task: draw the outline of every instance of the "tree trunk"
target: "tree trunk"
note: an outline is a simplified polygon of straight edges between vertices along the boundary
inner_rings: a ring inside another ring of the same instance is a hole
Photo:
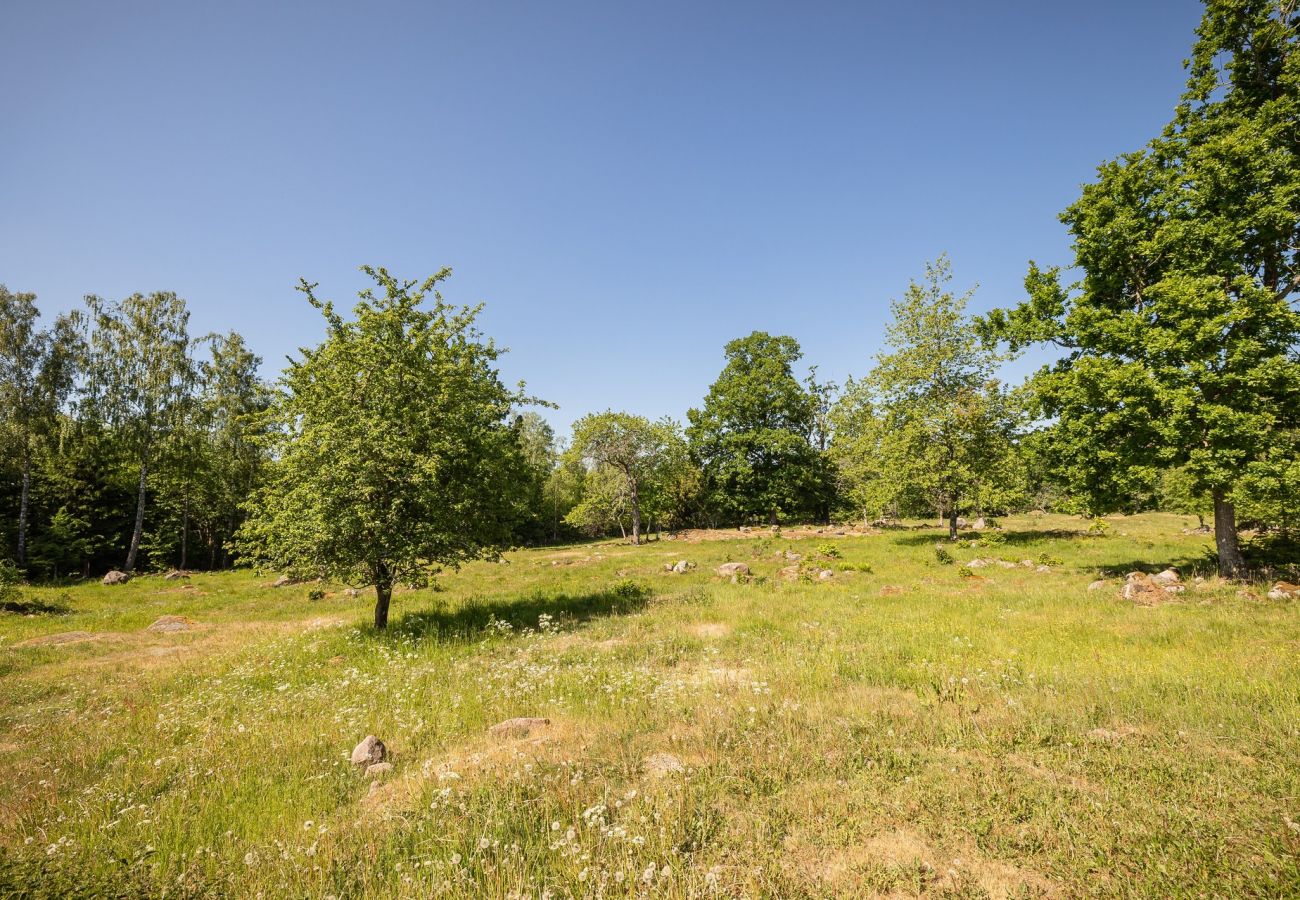
[[[392,575],[383,563],[375,565],[376,601],[374,623],[376,629],[383,630],[387,627],[392,588]]]
[[[133,532],[124,570],[127,574],[133,574],[141,541],[146,500],[146,483],[148,467],[147,457],[141,460],[136,514]]]
[[[31,454],[28,442],[24,440],[22,467],[22,473],[17,542],[17,563],[20,568],[26,566],[27,536],[27,530],[30,500],[30,484]]]
[[[187,567],[189,524],[189,501],[188,490],[186,490],[183,505],[182,528],[181,537],[180,560],[179,568],[184,571]]]
[[[632,515],[632,541],[634,545],[640,545],[641,517],[637,487],[635,480],[630,479],[630,496]]]
[[[1235,516],[1235,506],[1225,498],[1223,491],[1217,489],[1213,494],[1215,526],[1215,537],[1218,556],[1218,567],[1220,576],[1227,578],[1239,578],[1245,575],[1245,561],[1240,549]]]
[[[949,511],[948,516],[949,539],[954,542],[958,536],[958,529],[957,522],[958,516],[955,503]]]

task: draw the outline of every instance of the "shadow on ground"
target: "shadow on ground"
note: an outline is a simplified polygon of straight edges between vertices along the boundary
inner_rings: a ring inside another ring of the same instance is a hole
[[[517,632],[527,628],[537,629],[540,616],[545,615],[570,626],[603,617],[629,614],[645,607],[653,594],[649,587],[631,582],[623,582],[602,591],[579,594],[535,594],[517,598],[490,599],[472,598],[455,609],[439,608],[406,613],[394,621],[384,633],[368,627],[363,633],[376,641],[403,640],[463,641],[480,639],[490,627],[508,630],[501,623],[509,624],[509,630]]]
[[[21,598],[11,599],[0,602],[0,611],[22,615],[62,615],[72,612],[71,607],[62,596],[53,601],[44,601],[33,598]]]
[[[991,533],[1001,534],[1003,540],[987,549],[997,550],[997,546],[1011,546],[1053,540],[1070,540],[1091,538],[1085,531],[1056,529],[1045,530],[987,531],[961,530],[957,540],[976,540]],[[900,545],[922,545],[947,540],[947,530],[928,525],[924,532],[916,532],[892,537],[894,543]]]

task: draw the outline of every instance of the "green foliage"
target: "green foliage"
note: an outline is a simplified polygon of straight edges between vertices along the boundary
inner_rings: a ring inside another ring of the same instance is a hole
[[[956,574],[962,578],[970,578],[975,577],[975,573],[969,566],[961,565],[956,568]]]
[[[954,559],[950,551],[939,543],[934,546],[934,555],[937,562],[942,565],[949,565],[953,563]]]
[[[598,534],[629,519],[633,543],[639,543],[644,518],[661,520],[669,508],[674,486],[682,477],[688,461],[677,424],[667,419],[656,422],[631,414],[608,411],[585,416],[574,424],[573,438],[567,456],[570,463],[584,467],[584,488],[582,498],[566,517],[570,523]]]
[[[827,559],[840,559],[842,554],[838,546],[831,542],[823,542],[817,546],[815,552],[820,556]]]
[[[320,601],[325,599],[326,593],[323,589],[315,588],[310,590],[309,591],[307,597],[309,601],[315,602]]]
[[[1059,270],[1029,265],[1027,301],[1010,311],[994,311],[983,324],[987,335],[1005,338],[1014,347],[1049,341],[1069,354],[1037,375],[1035,385],[1043,416],[1056,419],[1052,444],[1059,476],[1097,512],[1125,507],[1127,498],[1153,484],[1160,469],[1179,468],[1188,480],[1185,496],[1211,495],[1216,501],[1219,566],[1225,576],[1242,571],[1232,500],[1244,469],[1265,475],[1289,468],[1290,460],[1276,451],[1300,425],[1300,314],[1294,306],[1300,283],[1300,148],[1294,133],[1300,113],[1300,20],[1289,6],[1246,0],[1215,0],[1207,8],[1192,52],[1187,90],[1170,125],[1144,148],[1100,166],[1098,178],[1062,216],[1073,238],[1080,283],[1063,286]]]
[[[12,561],[0,558],[0,609],[7,608],[11,605],[17,605],[21,600],[20,586],[22,582],[22,575],[16,564]]]
[[[794,338],[756,332],[725,345],[726,366],[709,390],[701,408],[689,410],[687,434],[691,455],[702,471],[704,491],[710,510],[729,522],[770,521],[825,513],[829,497],[829,470],[812,441],[820,420],[819,411],[824,404],[823,388],[812,394],[795,377],[793,367],[803,354]]]
[[[981,535],[981,536],[976,542],[977,546],[989,548],[1004,545],[1006,542],[1006,536],[1002,531],[996,530],[989,530]]]
[[[454,567],[470,559],[494,557],[509,540],[521,510],[527,464],[509,413],[526,398],[502,385],[494,365],[500,351],[473,327],[478,308],[453,308],[434,288],[451,274],[446,268],[422,282],[397,280],[384,269],[363,268],[380,290],[362,290],[351,321],[345,320],[304,281],[300,288],[325,319],[328,333],[323,343],[290,362],[272,411],[276,429],[269,434],[275,460],[267,484],[250,501],[241,544],[250,561],[297,574],[310,574],[376,585],[375,627],[385,627],[392,584],[398,580],[416,580],[438,565]]]
[[[1052,555],[1045,551],[1043,551],[1038,555],[1037,560],[1038,564],[1049,566],[1059,566],[1063,564],[1060,558]]]

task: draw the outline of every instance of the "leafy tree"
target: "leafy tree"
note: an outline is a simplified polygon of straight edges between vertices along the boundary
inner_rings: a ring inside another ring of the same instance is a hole
[[[734,520],[766,518],[774,524],[782,517],[811,513],[823,506],[827,471],[817,450],[811,443],[817,419],[818,402],[794,376],[793,366],[803,355],[794,338],[755,332],[725,345],[726,366],[707,394],[701,409],[689,410],[687,434],[693,458],[703,472],[704,486],[712,506]]]
[[[530,410],[516,416],[514,423],[526,465],[527,474],[525,487],[527,513],[517,525],[517,537],[530,542],[545,540],[548,535],[554,535],[557,526],[550,503],[551,498],[547,496],[546,489],[559,461],[554,429],[539,413]]]
[[[1068,354],[1036,376],[1035,384],[1045,415],[1057,418],[1060,471],[1096,511],[1117,507],[1135,487],[1151,483],[1157,470],[1179,466],[1192,480],[1192,490],[1212,497],[1220,574],[1233,578],[1245,572],[1235,515],[1244,471],[1257,480],[1287,469],[1292,461],[1278,452],[1300,419],[1300,315],[1293,306],[1300,287],[1300,21],[1293,1],[1209,0],[1193,47],[1186,91],[1169,126],[1143,149],[1102,165],[1097,179],[1061,217],[1074,237],[1075,265],[1084,274],[1080,283],[1064,286],[1058,269],[1029,268],[1026,303],[988,316],[987,333],[1007,339],[1013,347],[1050,341]]]
[[[1207,495],[1199,491],[1197,480],[1184,468],[1172,468],[1162,471],[1157,486],[1157,502],[1161,510],[1186,515],[1195,515],[1201,528],[1205,528],[1205,516],[1213,512],[1213,502]]]
[[[951,267],[945,256],[927,266],[924,283],[912,282],[902,299],[891,302],[894,319],[885,332],[890,351],[879,355],[868,380],[870,394],[882,420],[871,432],[879,462],[876,496],[895,497],[908,490],[922,493],[948,520],[950,537],[956,538],[958,512],[987,502],[1012,486],[1015,435],[1020,421],[1016,401],[993,376],[1002,358],[982,345],[964,311],[973,290],[958,298],[944,287],[951,278]]]
[[[572,458],[581,460],[594,470],[607,469],[618,473],[617,488],[606,484],[599,495],[601,504],[612,511],[625,502],[631,518],[633,544],[640,544],[644,495],[657,482],[669,460],[672,447],[679,440],[675,426],[669,421],[652,422],[643,416],[608,411],[600,414],[589,414],[576,422],[569,452]],[[590,522],[594,511],[585,497],[578,516]]]
[[[184,419],[195,378],[188,331],[189,314],[184,301],[172,292],[159,292],[147,295],[135,294],[114,305],[92,295],[85,299],[91,315],[87,413],[107,423],[131,451],[138,467],[138,483],[134,524],[123,570],[131,574],[135,568],[143,534],[149,472],[156,451]]]
[[[270,439],[276,461],[265,485],[251,499],[240,545],[252,562],[300,574],[316,574],[376,586],[375,627],[386,627],[394,582],[422,579],[435,567],[499,555],[521,510],[527,470],[510,411],[527,398],[504,387],[494,366],[500,351],[473,326],[480,307],[456,308],[446,304],[436,287],[451,274],[446,268],[421,282],[398,280],[382,268],[363,267],[379,288],[362,290],[350,322],[315,295],[315,285],[303,281],[299,288],[327,322],[325,341],[289,363],[273,413],[277,428]]]
[[[34,293],[11,293],[4,285],[0,285],[0,426],[9,432],[18,454],[21,484],[17,522],[17,563],[21,568],[27,565],[32,475],[36,442],[51,436],[57,425],[59,412],[73,390],[80,349],[76,316],[60,316],[50,329],[40,330],[36,324],[39,314]]]

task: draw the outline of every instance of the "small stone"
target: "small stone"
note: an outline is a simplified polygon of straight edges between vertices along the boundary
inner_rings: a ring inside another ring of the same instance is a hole
[[[102,580],[102,584],[107,585],[114,585],[127,583],[131,579],[131,575],[121,571],[116,570],[112,570],[105,575]]]
[[[1041,564],[1035,567],[1035,571],[1038,573],[1047,573],[1051,571],[1051,567],[1045,564]]]
[[[502,721],[488,728],[489,733],[498,737],[513,737],[517,738],[526,737],[534,730],[549,726],[551,722],[550,718],[530,717],[516,717]]]
[[[986,567],[990,564],[988,560],[980,558],[976,558],[966,563],[968,568],[981,568]]]
[[[392,771],[393,767],[392,763],[386,762],[370,764],[365,771],[365,775],[369,777],[377,777]]]
[[[831,580],[834,576],[834,571],[829,569],[823,569],[818,574],[818,579],[822,581]]]
[[[750,569],[747,564],[739,562],[731,562],[722,564],[715,569],[716,574],[723,577],[734,577],[750,574]]]
[[[1092,582],[1088,585],[1088,591],[1094,591],[1102,589],[1106,586],[1106,581],[1098,579]]]
[[[1020,561],[1019,565],[1024,568],[1035,568],[1037,564],[1031,559],[1024,559]]]
[[[145,629],[150,632],[163,633],[181,632],[192,630],[197,623],[193,620],[181,615],[163,615]]]
[[[680,560],[671,567],[671,571],[677,574],[683,574],[690,570],[695,565],[686,560]]]
[[[387,754],[386,745],[374,735],[368,735],[353,749],[351,756],[352,765],[363,766],[368,766],[385,761]]]
[[[190,577],[189,573],[178,570],[172,570],[164,575],[164,579],[169,581],[181,579],[189,579]]]
[[[1179,574],[1174,568],[1167,568],[1167,569],[1153,576],[1154,580],[1166,584],[1173,584],[1178,583],[1182,580]]]
[[[685,772],[685,767],[679,758],[672,754],[664,752],[656,752],[646,757],[642,764],[647,775],[658,778]]]

